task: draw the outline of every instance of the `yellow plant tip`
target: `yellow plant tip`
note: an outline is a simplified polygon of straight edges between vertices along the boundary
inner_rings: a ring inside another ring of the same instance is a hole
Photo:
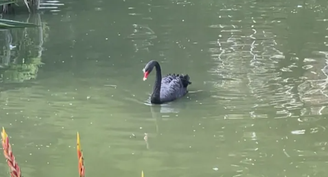
[[[80,146],[80,136],[79,132],[77,132],[76,137],[76,142],[77,146]]]
[[[2,129],[1,136],[3,141],[5,141],[7,137],[6,131],[5,130],[3,126]]]
[[[141,177],[144,177],[144,172],[142,170],[141,175]]]
[[[80,144],[80,137],[78,131],[77,134],[77,144]]]

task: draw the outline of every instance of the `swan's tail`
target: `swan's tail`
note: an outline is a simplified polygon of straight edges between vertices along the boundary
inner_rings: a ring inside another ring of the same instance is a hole
[[[191,81],[190,83],[190,78],[188,74],[184,75],[180,75],[181,80],[184,87],[186,87],[191,84],[193,83]]]

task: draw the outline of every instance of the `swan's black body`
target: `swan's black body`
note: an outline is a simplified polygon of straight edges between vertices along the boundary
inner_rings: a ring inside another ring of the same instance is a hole
[[[148,62],[143,70],[144,74],[144,80],[146,80],[148,76],[148,75],[152,70],[155,66],[156,70],[156,77],[155,84],[153,90],[153,92],[150,99],[151,103],[156,104],[160,104],[173,101],[181,97],[182,97],[188,93],[187,88],[191,83],[188,75],[174,74],[169,74],[166,76],[162,78],[161,68],[158,62],[153,60],[149,61],[151,62]]]

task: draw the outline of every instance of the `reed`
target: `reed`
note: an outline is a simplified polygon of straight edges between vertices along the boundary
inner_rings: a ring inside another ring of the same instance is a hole
[[[10,173],[11,177],[21,177],[21,173],[20,166],[19,168],[17,161],[16,163],[15,156],[13,154],[10,143],[9,142],[9,138],[3,127],[2,130],[1,134],[2,140],[2,144],[4,157],[5,157],[10,170]]]
[[[1,136],[2,138],[2,144],[4,157],[5,157],[10,170],[10,173],[11,177],[22,177],[20,168],[17,163],[13,154],[10,143],[9,142],[9,138],[4,128],[2,128]],[[81,177],[85,177],[85,170],[83,154],[81,149],[80,138],[78,131],[77,133],[77,148],[78,164],[78,168],[79,176]],[[141,177],[144,177],[144,173],[145,172],[141,171]]]
[[[77,148],[78,164],[78,169],[79,175],[80,177],[84,177],[85,176],[85,172],[84,161],[83,154],[81,149],[80,138],[78,131],[77,133]]]

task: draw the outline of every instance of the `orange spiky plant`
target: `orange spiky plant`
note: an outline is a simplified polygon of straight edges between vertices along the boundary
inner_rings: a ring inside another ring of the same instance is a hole
[[[9,142],[9,138],[3,127],[2,130],[1,134],[2,140],[2,144],[5,158],[6,158],[8,166],[9,166],[10,172],[11,177],[21,177],[21,172],[20,168],[17,163],[13,154],[10,143]]]
[[[81,150],[80,139],[79,133],[77,131],[77,148],[78,164],[79,176],[82,177],[86,176],[85,175],[85,171],[84,162],[83,154]]]

